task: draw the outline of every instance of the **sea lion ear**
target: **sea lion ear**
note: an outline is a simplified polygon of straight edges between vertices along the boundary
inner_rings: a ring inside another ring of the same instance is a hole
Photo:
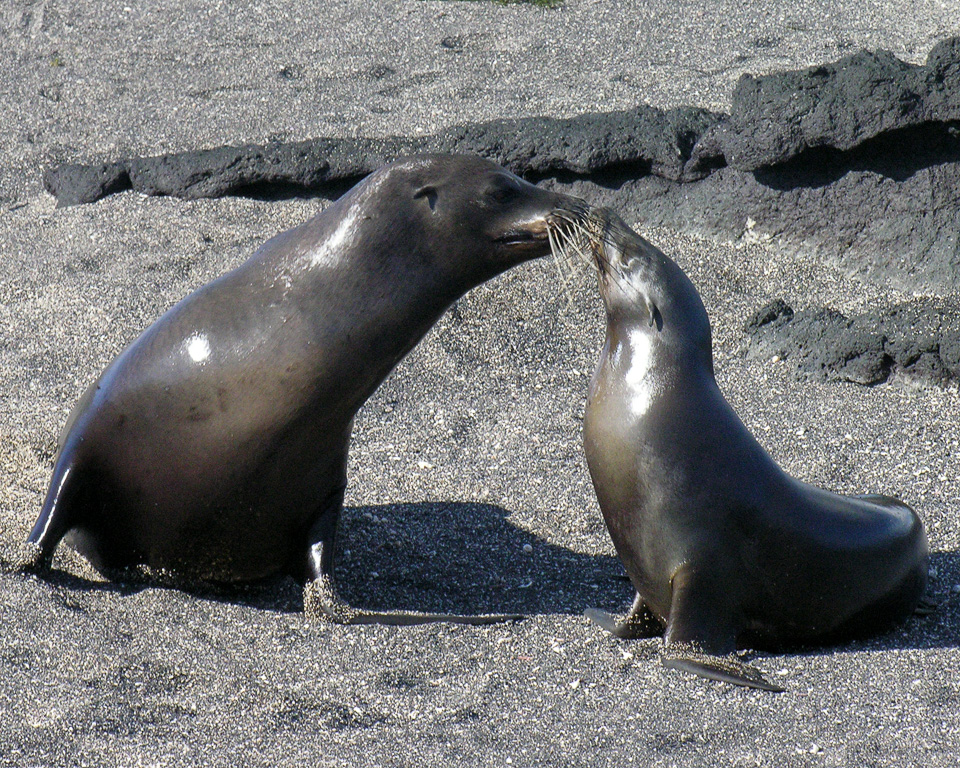
[[[662,316],[657,306],[649,296],[644,296],[649,318],[649,325],[652,327],[656,327],[657,331],[661,331],[663,326]]]
[[[415,199],[426,197],[431,210],[435,209],[437,198],[437,191],[435,187],[431,186],[424,186],[417,190],[414,195]]]

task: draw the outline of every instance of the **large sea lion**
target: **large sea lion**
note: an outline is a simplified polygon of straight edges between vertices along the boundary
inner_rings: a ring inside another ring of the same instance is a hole
[[[335,539],[345,490],[348,446],[355,412],[451,304],[471,288],[520,263],[549,253],[548,230],[554,221],[584,211],[583,202],[529,184],[495,164],[475,156],[429,155],[400,160],[371,174],[315,218],[266,242],[247,262],[180,301],[122,352],[80,399],[63,430],[50,488],[29,541],[25,569],[43,572],[63,536],[98,569],[108,574],[142,568],[188,583],[244,582],[286,571],[306,580],[305,607],[338,622],[408,624],[457,618],[446,614],[356,611],[337,597],[332,582]],[[459,618],[473,624],[504,619],[498,615]]]
[[[796,643],[819,643],[875,630],[911,615],[924,596],[930,555],[922,523],[912,509],[896,499],[878,495],[847,497],[808,485],[785,474],[756,441],[721,394],[714,377],[710,323],[696,288],[674,262],[630,229],[611,210],[594,209],[587,220],[591,248],[598,266],[607,322],[605,345],[590,387],[584,422],[584,449],[601,510],[619,556],[638,595],[628,615],[622,621],[592,608],[586,614],[619,637],[651,637],[665,632],[665,665],[729,683],[782,691],[731,654],[739,647],[773,647]]]

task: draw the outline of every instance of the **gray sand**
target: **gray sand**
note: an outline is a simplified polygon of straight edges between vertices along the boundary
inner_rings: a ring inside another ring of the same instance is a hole
[[[658,642],[612,640],[580,616],[586,606],[624,609],[632,596],[601,519],[579,446],[584,397],[602,337],[602,315],[593,279],[583,274],[569,306],[548,261],[522,267],[462,299],[364,407],[353,436],[340,574],[344,595],[359,605],[468,612],[519,611],[530,615],[521,623],[493,627],[343,628],[306,620],[294,582],[280,580],[237,594],[198,594],[98,582],[64,547],[52,582],[0,575],[0,766],[345,765],[949,766],[960,750],[960,526],[957,521],[960,394],[897,382],[873,388],[798,380],[782,362],[744,359],[743,323],[763,303],[780,296],[794,307],[828,304],[847,313],[904,300],[898,291],[857,282],[810,258],[781,255],[776,243],[721,243],[642,228],[642,232],[681,264],[700,288],[713,323],[720,385],[746,424],[789,473],[837,491],[898,494],[921,513],[934,551],[932,593],[951,598],[938,612],[869,641],[755,656],[752,662],[789,689],[779,697],[664,671],[657,658]],[[477,2],[272,2],[226,5],[8,0],[0,14],[0,256],[0,559],[9,564],[40,509],[61,424],[84,388],[120,350],[178,298],[244,260],[263,240],[312,216],[326,200],[176,200],[119,194],[92,205],[58,210],[39,184],[43,169],[59,161],[85,162],[275,138],[426,133],[467,120],[625,108],[642,101],[663,107],[691,104],[725,110],[738,75],[813,65],[868,46],[920,63],[937,40],[960,31],[956,2],[771,2],[655,3],[570,0],[557,11]]]

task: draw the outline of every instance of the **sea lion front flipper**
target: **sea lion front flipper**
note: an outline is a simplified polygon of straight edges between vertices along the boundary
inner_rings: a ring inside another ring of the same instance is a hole
[[[745,664],[735,657],[737,630],[735,612],[731,610],[727,597],[718,587],[721,582],[710,569],[699,572],[684,566],[673,575],[670,615],[664,638],[665,644],[663,663],[666,668],[685,671],[704,677],[738,685],[781,693],[784,689],[765,680],[759,671]]]
[[[646,605],[641,596],[638,592],[630,610],[622,620],[606,612],[593,608],[589,608],[584,611],[584,615],[614,636],[624,639],[637,639],[661,636],[663,630],[662,626]]]
[[[307,579],[304,589],[304,611],[307,615],[321,617],[331,622],[341,624],[378,624],[403,626],[439,622],[480,625],[520,620],[526,616],[513,614],[493,614],[469,616],[437,613],[422,613],[407,611],[372,611],[355,608],[340,598],[336,591],[333,578],[335,541],[345,488],[341,486],[330,495],[322,511],[310,531],[310,544],[308,552]]]
[[[692,644],[678,644],[670,646],[665,650],[662,661],[664,667],[691,673],[706,678],[772,692],[785,692],[784,688],[771,683],[765,679],[759,670],[742,662],[733,655],[719,656],[702,653]]]

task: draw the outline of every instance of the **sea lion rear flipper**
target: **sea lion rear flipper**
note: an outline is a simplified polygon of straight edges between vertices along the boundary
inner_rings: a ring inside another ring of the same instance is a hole
[[[589,608],[584,611],[585,616],[616,637],[626,639],[636,639],[660,636],[663,631],[662,626],[649,609],[638,592],[630,610],[622,620],[606,612],[593,608]]]
[[[733,655],[723,656],[716,656],[699,652],[694,645],[680,644],[671,646],[665,650],[662,661],[664,667],[687,672],[706,678],[772,692],[785,692],[784,688],[768,682],[757,669],[742,662]]]
[[[468,616],[437,613],[422,613],[406,611],[372,611],[355,608],[342,600],[336,592],[333,575],[333,562],[337,529],[345,488],[341,486],[330,495],[321,513],[311,529],[307,568],[307,582],[304,589],[304,611],[307,615],[318,616],[337,624],[376,624],[404,626],[438,622],[479,625],[521,620],[525,616],[510,614],[495,614]]]
[[[50,568],[55,549],[63,537],[74,526],[74,513],[79,502],[78,498],[83,486],[81,469],[75,453],[67,448],[62,449],[55,468],[52,480],[38,518],[18,558],[17,570],[23,573],[42,574]]]
[[[871,494],[857,494],[852,497],[853,498],[868,502],[882,507],[895,508],[901,508],[910,509],[910,507],[899,499],[881,494],[869,493]]]

